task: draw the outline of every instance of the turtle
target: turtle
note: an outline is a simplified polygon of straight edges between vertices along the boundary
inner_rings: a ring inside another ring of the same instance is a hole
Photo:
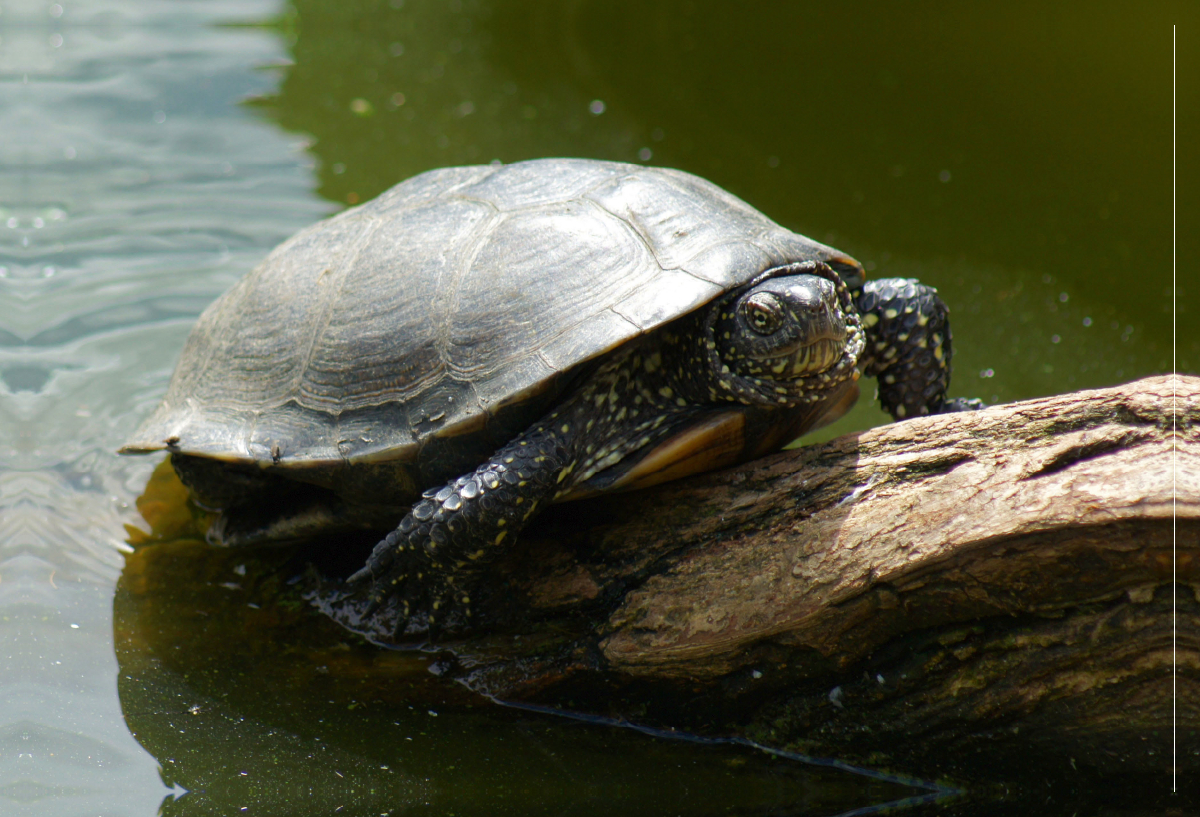
[[[370,613],[394,598],[401,630],[421,614],[430,630],[472,613],[471,594],[528,523],[551,502],[638,488],[759,457],[840,416],[855,402],[861,375],[877,377],[879,402],[896,419],[976,407],[976,402],[946,399],[952,351],[947,308],[933,288],[907,278],[867,282],[862,264],[846,254],[784,228],[712,182],[680,170],[587,159],[542,159],[514,163],[436,169],[408,179],[374,199],[300,231],[204,311],[192,331],[161,403],[121,449],[122,454],[169,450],[176,472],[201,504],[220,512],[209,539],[229,545],[310,538],[349,528],[391,530],[348,583],[368,596]]]

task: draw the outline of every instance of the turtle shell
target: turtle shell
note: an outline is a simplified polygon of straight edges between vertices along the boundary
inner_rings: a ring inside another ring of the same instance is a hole
[[[189,337],[162,403],[122,448],[123,454],[168,449],[217,460],[289,470],[422,462],[411,483],[424,488],[476,464],[543,413],[582,366],[781,264],[817,259],[851,272],[857,267],[839,252],[783,228],[713,183],[677,170],[580,159],[545,159],[512,164],[439,169],[409,179],[369,202],[305,229],[273,251],[258,267],[205,310]]]

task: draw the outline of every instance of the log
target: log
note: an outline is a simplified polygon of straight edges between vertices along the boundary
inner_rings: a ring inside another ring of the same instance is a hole
[[[1040,777],[1169,786],[1169,776],[1200,769],[1200,378],[1175,375],[963,413],[909,420],[642,492],[557,506],[532,528],[489,582],[488,631],[444,640],[439,669],[490,695],[699,731],[741,735],[770,745],[933,777],[999,781]],[[392,620],[363,620],[357,603],[328,588],[313,595],[324,610],[345,625],[387,644]]]

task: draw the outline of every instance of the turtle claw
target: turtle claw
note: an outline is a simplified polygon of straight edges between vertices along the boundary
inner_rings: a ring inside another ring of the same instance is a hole
[[[400,641],[413,618],[425,612],[428,642],[436,641],[451,618],[470,617],[469,595],[422,557],[425,551],[406,543],[397,544],[391,535],[375,547],[366,565],[347,579],[350,585],[360,585],[372,580],[361,616],[365,618],[376,616],[392,597],[396,599],[391,637]]]
[[[988,407],[979,398],[964,398],[960,397],[946,400],[937,411],[936,413],[941,414],[980,410]]]
[[[397,615],[392,627],[391,635],[394,640],[400,640],[404,635],[411,617],[412,610],[410,604],[406,601],[401,601],[399,607]]]
[[[415,619],[418,610],[424,609],[428,611],[425,617],[426,641],[431,644],[439,640],[452,613],[459,612],[464,617],[470,617],[470,608],[455,603],[453,590],[446,587],[439,591],[400,595],[395,610],[395,618],[391,628],[391,636],[393,640],[399,641],[403,639],[410,623]],[[393,593],[386,589],[373,591],[370,601],[364,611],[364,616],[372,616],[379,610]]]
[[[470,600],[466,593],[456,588],[451,582],[447,581],[440,584],[437,589],[428,593],[431,599],[427,621],[427,638],[430,643],[438,641],[443,631],[443,626],[450,620],[452,613],[459,613],[463,619],[470,619],[472,611],[469,605]]]
[[[346,581],[351,585],[358,585],[369,579],[377,579],[390,573],[394,566],[397,554],[404,551],[404,545],[400,544],[400,535],[397,531],[393,531],[375,545],[364,567],[352,574]]]
[[[345,580],[347,585],[354,587],[362,584],[373,577],[373,573],[369,565],[367,565],[352,574]]]
[[[383,594],[372,592],[368,598],[368,602],[363,611],[364,617],[369,617],[376,614],[387,597]]]
[[[422,593],[419,586],[420,574],[394,567],[382,575],[373,574],[374,580],[369,592],[367,605],[364,609],[364,615],[371,616],[379,612],[389,598],[396,597],[398,604],[399,619],[402,625],[410,618],[414,610],[422,606]]]

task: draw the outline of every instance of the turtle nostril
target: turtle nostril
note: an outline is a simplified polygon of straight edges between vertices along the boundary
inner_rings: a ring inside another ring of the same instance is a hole
[[[789,289],[789,303],[798,322],[802,342],[810,343],[818,339],[841,337],[844,331],[844,320],[841,320],[836,291],[832,284],[824,279],[814,278],[794,284]]]

